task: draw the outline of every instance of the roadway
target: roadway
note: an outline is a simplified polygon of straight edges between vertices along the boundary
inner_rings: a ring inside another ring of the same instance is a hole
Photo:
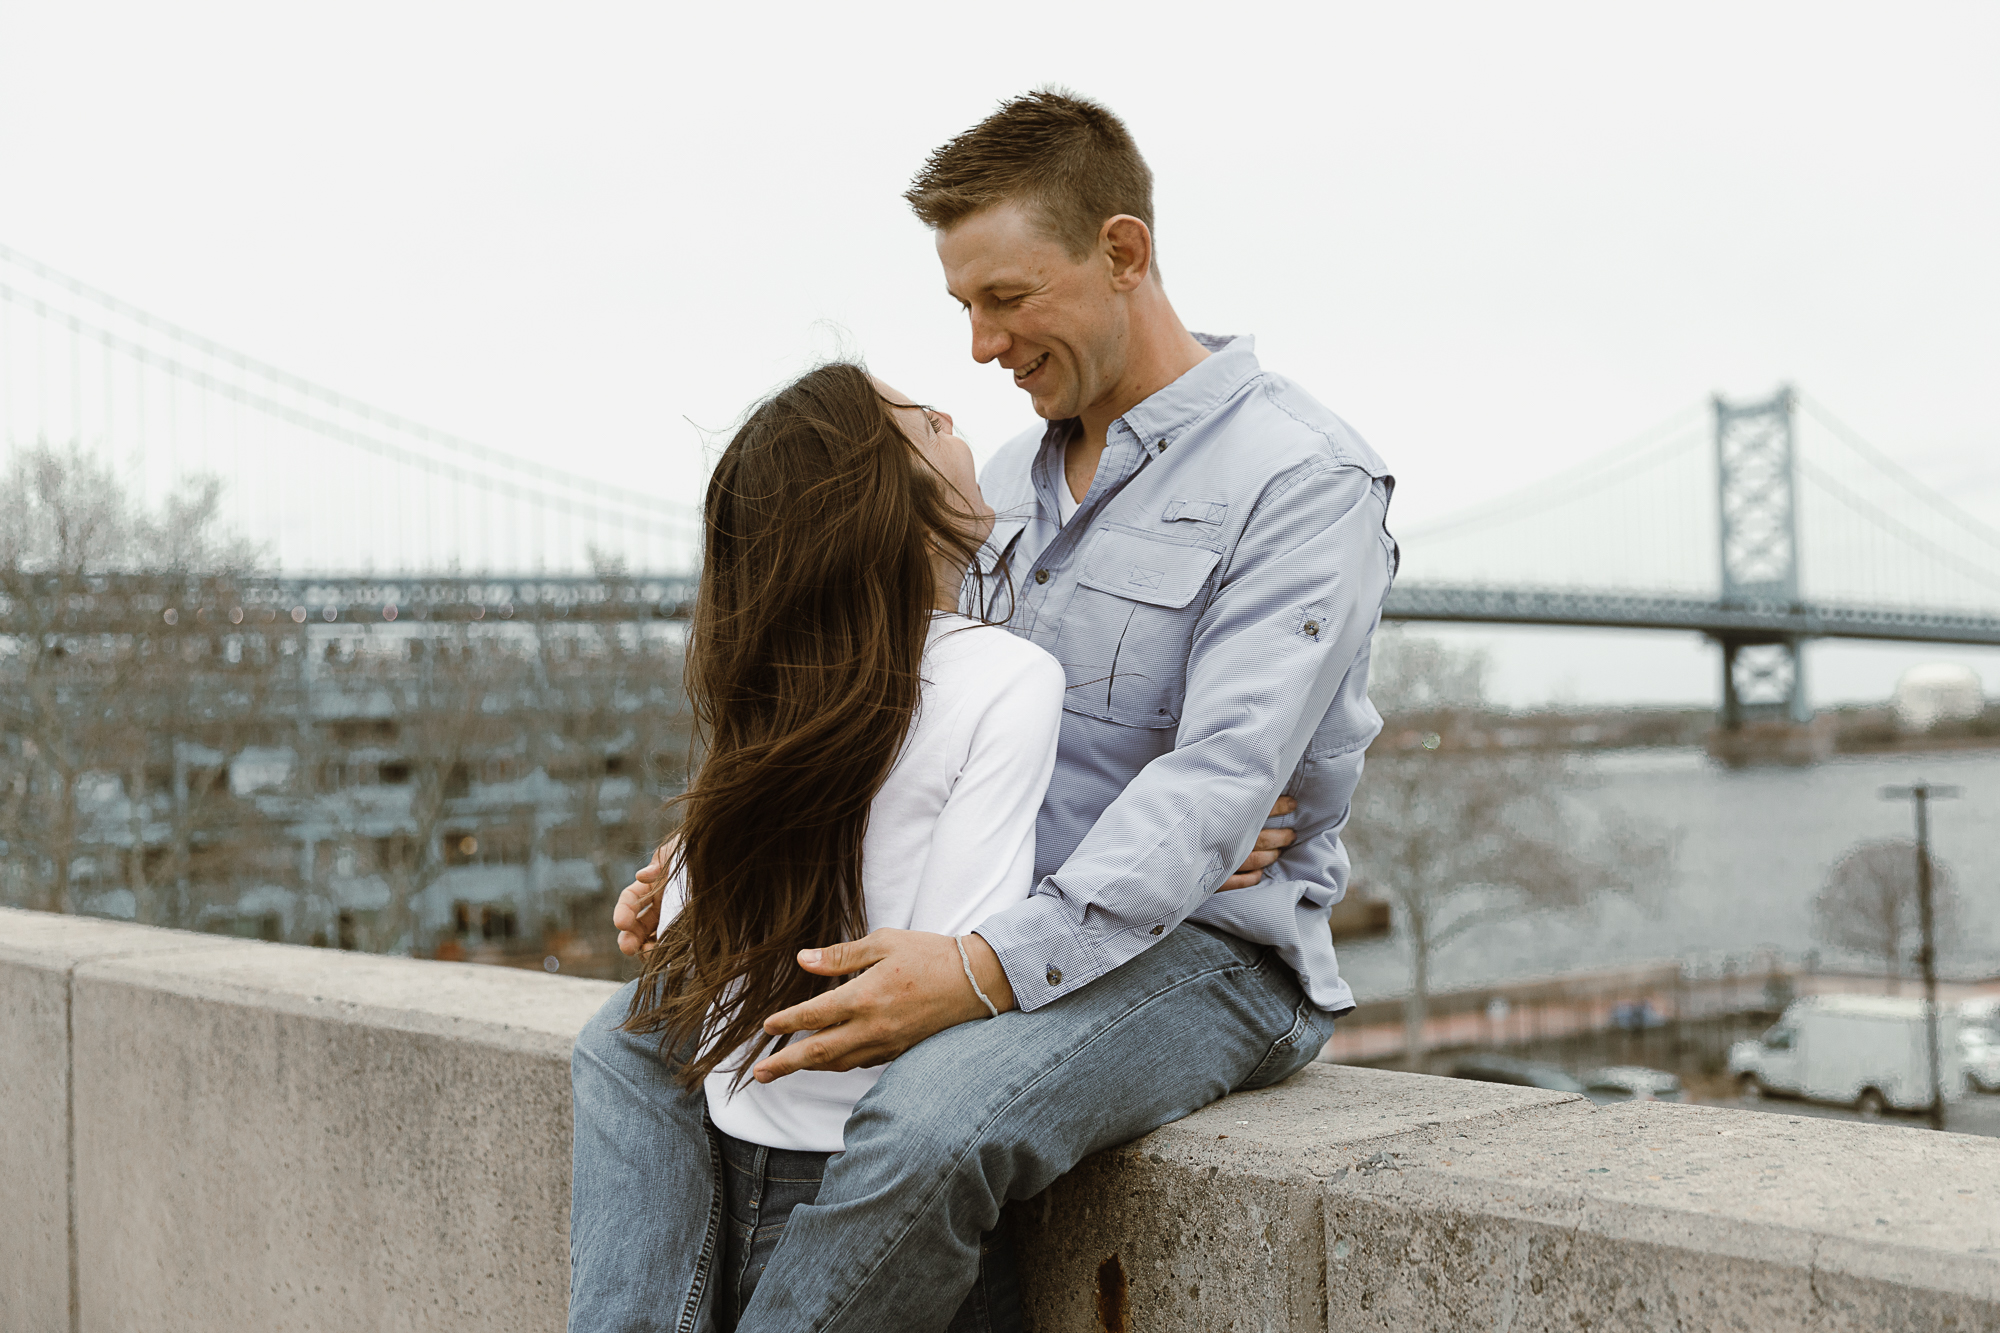
[[[2000,646],[2000,614],[1943,609],[1875,607],[1826,603],[1724,602],[1717,599],[1604,590],[1398,583],[1393,586],[1384,610],[1385,619],[1400,621],[1696,631],[1719,639],[1781,641],[1805,638],[1830,638]]]

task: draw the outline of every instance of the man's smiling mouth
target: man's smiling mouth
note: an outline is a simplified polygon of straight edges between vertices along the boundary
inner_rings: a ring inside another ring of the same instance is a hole
[[[1048,361],[1050,354],[1045,352],[1033,361],[1013,372],[1014,381],[1018,384],[1022,384],[1044,365]]]

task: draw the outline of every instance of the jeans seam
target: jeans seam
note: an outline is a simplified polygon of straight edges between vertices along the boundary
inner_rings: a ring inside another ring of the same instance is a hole
[[[1303,998],[1296,1010],[1294,1023],[1285,1035],[1274,1043],[1264,1058],[1245,1080],[1242,1086],[1249,1085],[1265,1072],[1280,1055],[1296,1045],[1306,1031],[1310,1030],[1309,1006],[1311,1001]]]
[[[985,1131],[1025,1095],[1105,1036],[1114,1023],[1093,1034],[1089,1040],[1071,1049],[1062,1059],[1023,1086],[970,1136],[967,1148],[953,1157],[939,1181],[912,1212],[883,1253],[883,1261],[907,1238],[918,1221],[950,1183],[958,1165],[979,1142]],[[1257,971],[1255,963],[1233,958],[1230,962],[1179,979],[1149,994],[1121,1015],[1119,1023],[1136,1014],[1165,995],[1201,980],[1231,972]],[[831,1314],[823,1329],[834,1328],[854,1302],[851,1294]],[[869,1265],[856,1289],[883,1266],[881,1260]]]
[[[710,1152],[711,1174],[711,1206],[702,1248],[679,1324],[679,1333],[694,1333],[701,1297],[712,1272],[725,1202],[724,1198],[723,1163],[721,1148],[704,1108],[703,1125]]]

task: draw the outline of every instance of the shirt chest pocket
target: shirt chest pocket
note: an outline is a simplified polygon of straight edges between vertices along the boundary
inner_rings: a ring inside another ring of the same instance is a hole
[[[1080,555],[1077,586],[1065,610],[1054,650],[1068,676],[1065,709],[1133,727],[1164,728],[1179,725],[1193,632],[1206,600],[1199,597],[1219,559],[1218,551],[1164,542],[1115,528],[1093,534]]]

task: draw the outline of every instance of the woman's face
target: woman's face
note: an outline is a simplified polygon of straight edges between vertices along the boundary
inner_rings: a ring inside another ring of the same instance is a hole
[[[879,378],[874,381],[903,430],[957,495],[946,495],[954,508],[975,517],[967,535],[981,543],[991,534],[995,516],[979,488],[972,454],[966,443],[956,435],[952,418],[940,410],[918,406],[913,400]]]

